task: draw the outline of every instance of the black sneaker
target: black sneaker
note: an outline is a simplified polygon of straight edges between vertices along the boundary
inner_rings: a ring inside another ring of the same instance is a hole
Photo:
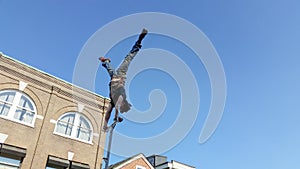
[[[137,39],[137,44],[141,44],[142,41],[147,34],[148,32],[145,28],[141,31],[143,32],[139,35],[138,41]]]
[[[143,28],[142,32],[139,36],[139,39],[143,39],[147,34],[148,33],[147,29]]]
[[[102,132],[108,132],[108,127],[107,126],[103,126],[102,130],[104,131]]]

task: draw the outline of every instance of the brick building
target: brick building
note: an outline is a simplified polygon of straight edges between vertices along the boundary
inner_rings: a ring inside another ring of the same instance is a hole
[[[105,144],[105,134],[101,130],[104,119],[103,113],[107,107],[109,100],[103,97],[91,92],[73,85],[22,63],[0,53],[0,168],[10,169],[14,168],[29,169],[57,168],[96,169],[101,168],[104,148]]]
[[[151,164],[143,154],[139,154],[134,156],[133,156],[117,163],[110,166],[109,169],[154,169],[154,168]]]
[[[167,157],[165,156],[158,155],[154,155],[147,157],[143,156],[145,155],[141,153],[141,154],[136,155],[128,158],[124,160],[110,166],[109,169],[196,169],[195,167],[172,160],[169,162],[167,161]]]

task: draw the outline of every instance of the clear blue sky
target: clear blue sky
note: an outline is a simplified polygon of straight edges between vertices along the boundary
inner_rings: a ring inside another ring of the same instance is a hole
[[[217,129],[209,140],[203,144],[199,144],[199,135],[206,117],[210,103],[210,88],[209,79],[204,67],[195,56],[177,41],[153,34],[146,37],[143,48],[161,48],[176,54],[187,63],[196,76],[201,97],[200,109],[192,129],[182,141],[170,150],[163,153],[170,160],[175,160],[195,166],[199,169],[244,169],[265,168],[280,169],[284,168],[293,169],[300,169],[300,110],[299,106],[300,86],[300,58],[300,2],[295,0],[262,0],[242,1],[236,0],[220,1],[198,0],[182,1],[160,0],[144,1],[69,1],[50,0],[42,2],[36,0],[22,1],[0,0],[0,51],[13,58],[67,81],[72,82],[74,68],[80,52],[84,45],[93,34],[102,27],[112,21],[121,17],[141,12],[158,12],[171,14],[184,19],[193,24],[207,36],[214,46],[222,62],[226,76],[227,90],[226,103],[222,119]],[[139,124],[126,120],[116,128],[121,133],[128,136],[142,138],[156,135],[164,131],[174,121],[180,104],[178,87],[171,77],[159,71],[150,70],[139,74],[135,77],[130,87],[130,100],[138,109],[147,110],[151,104],[147,100],[150,91],[154,89],[162,89],[168,99],[165,111],[156,121],[145,124]],[[116,45],[107,55],[117,65],[129,49],[135,37],[132,37]],[[108,78],[106,72],[99,66],[96,84],[96,92],[101,95],[108,96]],[[124,157],[113,155],[111,163],[124,159]],[[169,140],[164,140],[163,144],[167,144]],[[90,56],[95,58],[95,63],[98,56]],[[99,51],[99,56],[104,54]]]

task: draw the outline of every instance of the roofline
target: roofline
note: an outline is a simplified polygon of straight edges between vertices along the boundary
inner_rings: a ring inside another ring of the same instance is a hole
[[[171,160],[171,163],[175,163],[173,162],[178,163],[180,163],[178,164],[184,165],[188,167],[195,168],[194,166],[188,165],[184,163],[176,161],[177,160]]]
[[[144,160],[151,169],[155,169],[154,168],[151,164],[147,159],[143,153],[139,153],[139,154],[132,156],[120,162],[120,164],[116,163],[117,164],[119,164],[117,166],[111,165],[109,168],[113,166],[114,166],[114,169],[119,169],[124,166],[138,159],[139,158],[143,158]]]
[[[156,168],[163,167],[165,165],[167,165],[167,167],[172,167],[173,165],[171,164],[179,163],[177,164],[183,165],[192,169],[197,169],[193,166],[191,166],[177,161],[173,160],[170,161],[172,162],[166,162],[161,164],[157,166],[156,167]]]

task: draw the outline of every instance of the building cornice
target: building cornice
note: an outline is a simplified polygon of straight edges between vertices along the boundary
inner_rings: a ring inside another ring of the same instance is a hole
[[[32,67],[25,64],[7,56],[1,53],[0,54],[0,61],[2,62],[0,65],[0,70],[25,81],[33,84],[38,87],[48,91],[52,91],[57,94],[68,98],[86,105],[102,110],[104,105],[105,100],[109,101],[109,99],[87,90],[77,86],[51,75]],[[108,104],[105,104],[106,108]]]

